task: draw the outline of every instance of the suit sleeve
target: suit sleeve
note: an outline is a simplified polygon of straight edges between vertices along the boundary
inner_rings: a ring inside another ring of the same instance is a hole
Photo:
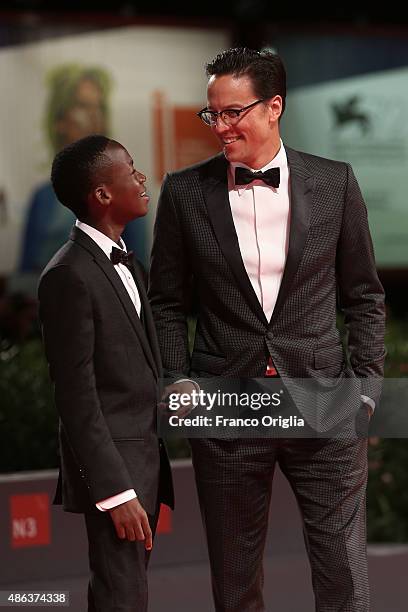
[[[361,392],[371,398],[377,403],[381,390],[385,354],[384,345],[385,321],[384,291],[377,275],[373,247],[368,224],[367,211],[360,189],[351,167],[347,164],[347,187],[341,232],[338,245],[336,266],[337,276],[339,305],[345,317],[345,324],[348,331],[348,343],[351,365],[357,377],[361,378]]]
[[[95,331],[91,298],[86,285],[77,273],[69,266],[60,265],[49,270],[42,278],[39,286],[40,316],[46,355],[49,365],[50,375],[55,387],[55,403],[65,432],[82,477],[87,485],[92,503],[96,503],[103,499],[132,488],[133,484],[123,461],[115,446],[102,412],[95,381],[94,364]]]
[[[189,264],[189,256],[186,249],[181,226],[177,213],[175,200],[172,193],[170,178],[167,174],[163,184],[159,200],[154,230],[154,235],[149,282],[149,297],[155,321],[162,358],[165,375],[179,377],[188,375],[190,368],[190,359],[188,347],[188,334],[187,317],[191,309],[192,293],[192,275]]]

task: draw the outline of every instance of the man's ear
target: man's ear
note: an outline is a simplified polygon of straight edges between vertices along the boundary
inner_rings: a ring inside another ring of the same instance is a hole
[[[283,105],[282,97],[279,95],[277,95],[270,99],[270,100],[268,104],[270,115],[270,120],[274,123],[278,121],[282,113],[282,109]]]

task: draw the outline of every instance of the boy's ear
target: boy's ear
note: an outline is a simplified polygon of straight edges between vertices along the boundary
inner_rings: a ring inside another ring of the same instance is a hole
[[[106,206],[110,205],[112,198],[112,197],[111,193],[109,189],[106,185],[102,184],[95,188],[93,192],[93,196],[96,202],[102,206]]]

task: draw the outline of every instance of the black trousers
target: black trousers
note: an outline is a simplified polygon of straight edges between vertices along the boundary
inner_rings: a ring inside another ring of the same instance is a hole
[[[109,511],[85,514],[85,520],[88,537],[89,551],[90,577],[88,589],[88,612],[147,612],[148,602],[147,568],[150,554],[144,547],[144,541],[132,541],[118,539]],[[155,533],[159,512],[159,508],[154,516],[148,516],[153,535]]]
[[[277,462],[287,478],[295,494],[303,520],[304,536],[311,567],[317,612],[369,612],[369,600],[366,551],[366,522],[365,499],[367,476],[367,439],[289,439],[274,439],[244,439],[238,440],[190,439],[199,498],[206,533],[211,566],[214,601],[216,612],[262,612],[266,610],[263,599],[263,554],[266,536],[274,468]],[[267,607],[268,612],[273,612],[273,601]]]

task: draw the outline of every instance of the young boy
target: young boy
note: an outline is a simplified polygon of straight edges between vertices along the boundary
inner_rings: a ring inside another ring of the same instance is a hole
[[[84,513],[89,543],[90,579],[88,594],[88,611],[147,611],[147,591],[146,568],[161,501],[173,507],[173,491],[167,455],[156,434],[157,385],[161,374],[161,363],[155,330],[146,294],[141,266],[126,249],[120,237],[128,222],[147,213],[149,200],[144,187],[146,177],[133,167],[133,161],[124,147],[109,138],[95,135],[84,138],[63,149],[53,160],[51,179],[56,194],[61,203],[71,209],[78,218],[69,240],[50,261],[41,276],[39,286],[40,314],[46,354],[55,391],[55,400],[60,419],[61,470],[55,502],[62,503],[66,511]]]

